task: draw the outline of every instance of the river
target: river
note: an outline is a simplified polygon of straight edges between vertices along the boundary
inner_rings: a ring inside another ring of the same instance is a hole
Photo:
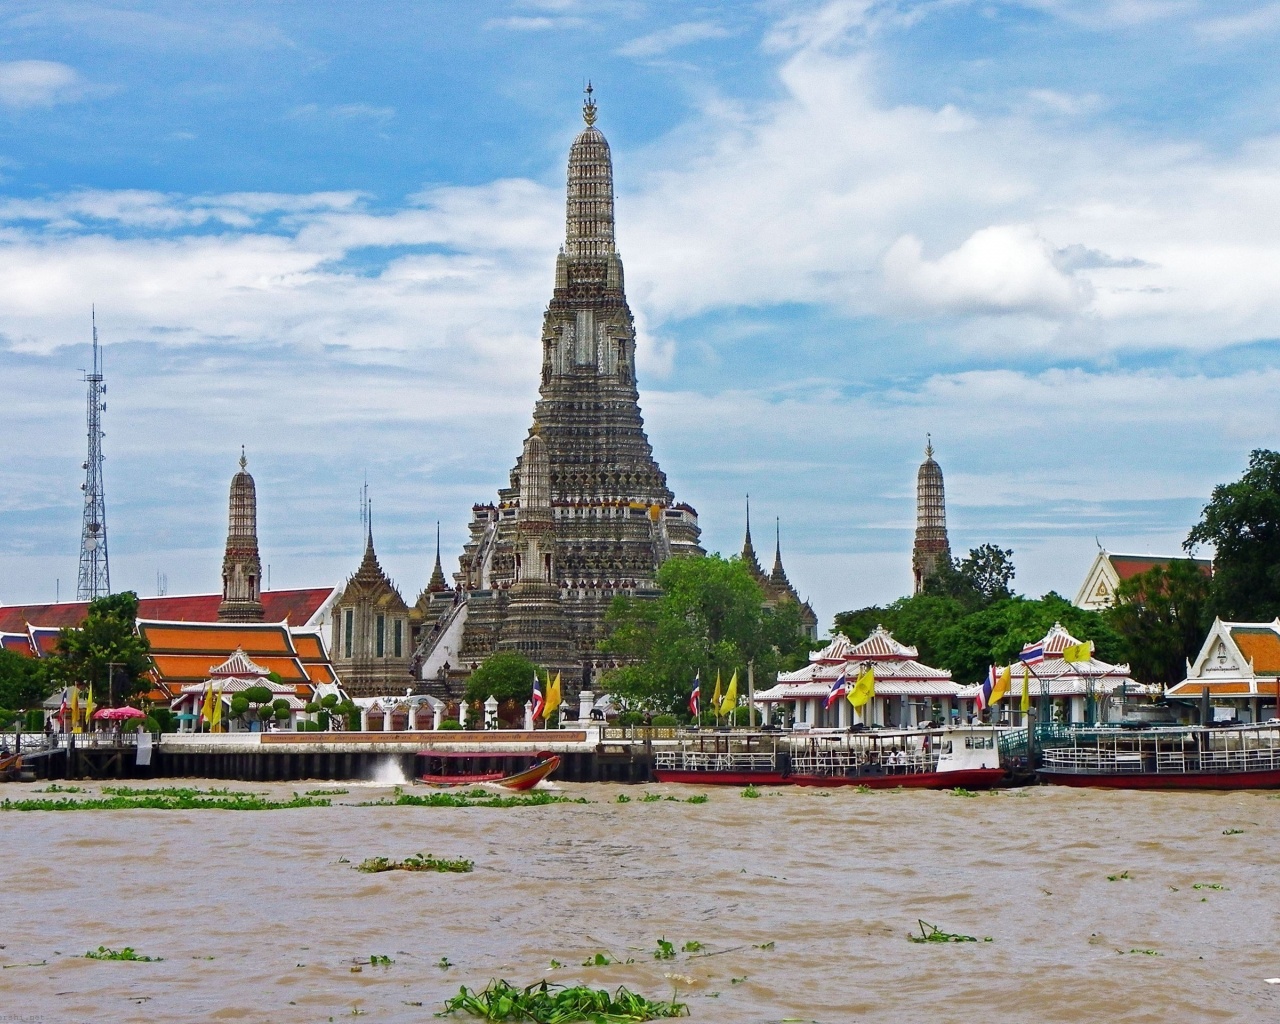
[[[1042,787],[965,797],[947,792],[776,789],[749,800],[736,790],[562,784],[560,792],[593,802],[503,809],[354,806],[392,791],[386,786],[210,784],[286,796],[310,788],[347,788],[332,807],[253,812],[175,811],[1,812],[0,1024],[73,1021],[426,1021],[460,985],[483,986],[489,978],[627,987],[655,998],[678,992],[695,1021],[714,1022],[1168,1022],[1280,1019],[1280,958],[1280,799],[1261,793],[1125,793]],[[471,874],[359,873],[352,866],[370,856],[401,858],[418,851],[475,861]],[[919,919],[980,939],[969,944],[912,944]],[[165,958],[160,963],[98,962],[82,956],[102,945]],[[655,960],[658,938],[703,949]],[[31,797],[40,786],[0,785],[0,798]],[[623,963],[584,968],[597,952]],[[391,966],[357,965],[372,955],[391,957]],[[704,804],[682,802],[695,791],[710,794]],[[681,799],[643,802],[644,792]]]

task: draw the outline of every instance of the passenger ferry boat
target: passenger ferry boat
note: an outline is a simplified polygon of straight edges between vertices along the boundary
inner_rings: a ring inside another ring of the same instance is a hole
[[[966,726],[932,731],[877,731],[833,737],[813,737],[805,748],[792,752],[790,784],[824,787],[847,786],[866,786],[870,788],[990,788],[1007,775],[1000,761],[996,727]]]
[[[1043,781],[1059,785],[1143,789],[1247,789],[1280,787],[1280,725],[1255,725],[1135,729],[1103,727],[1074,731],[1067,745],[1044,747],[1038,773]]]
[[[674,748],[655,750],[655,776],[658,781],[710,785],[740,785],[866,786],[872,788],[987,788],[1001,781],[1006,774],[999,757],[998,729],[994,727],[968,726],[932,730],[880,730],[802,735],[767,733],[689,733],[679,738]]]

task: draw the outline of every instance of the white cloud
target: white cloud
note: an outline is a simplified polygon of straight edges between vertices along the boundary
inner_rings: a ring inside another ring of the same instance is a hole
[[[586,24],[582,18],[559,16],[512,16],[504,18],[492,18],[485,22],[484,28],[489,30],[496,29],[519,32],[535,32],[565,30],[579,28]]]
[[[1058,269],[1053,248],[1028,225],[992,226],[977,231],[956,249],[933,261],[923,259],[921,241],[907,234],[892,245],[884,258],[886,284],[912,307],[932,312],[981,313],[1025,312],[1052,317],[1081,310],[1091,298],[1091,286]]]
[[[0,61],[0,104],[13,108],[46,107],[76,99],[83,93],[83,80],[74,69],[62,63],[42,60]]]
[[[315,118],[326,118],[340,120],[369,120],[377,122],[387,122],[395,116],[395,108],[387,106],[379,106],[359,102],[324,106],[314,103],[305,104],[294,108],[290,111],[289,116],[296,119]]]
[[[1249,12],[1207,19],[1196,26],[1197,35],[1209,41],[1222,43],[1231,42],[1244,38],[1255,39],[1259,36],[1273,33],[1280,29],[1280,3],[1270,3]]]
[[[660,56],[674,49],[704,41],[728,37],[732,33],[725,27],[710,20],[677,24],[632,40],[618,49],[620,55],[633,58],[650,58]]]

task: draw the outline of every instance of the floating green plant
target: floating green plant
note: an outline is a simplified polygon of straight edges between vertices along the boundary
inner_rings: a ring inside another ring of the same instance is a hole
[[[657,793],[645,792],[641,798],[641,802],[658,802],[663,799],[662,794]]]
[[[1117,874],[1106,876],[1108,881],[1131,880],[1131,876],[1130,871],[1126,870]]]
[[[741,794],[743,798],[757,798],[761,795],[758,789],[752,784],[748,784],[743,790]]]
[[[710,800],[707,794],[697,794],[689,797],[685,802],[689,804],[705,804]]]
[[[332,789],[319,789],[307,791],[305,796],[322,796],[345,795],[349,793],[349,789],[337,788]]]
[[[857,792],[862,794],[871,793],[872,791],[871,787],[864,784],[860,784],[857,788]]]
[[[962,787],[955,787],[950,791],[953,796],[969,798],[975,798],[978,794],[975,792]]]
[[[267,799],[254,794],[219,791],[206,792],[187,789],[165,790],[120,792],[101,798],[76,799],[72,798],[12,800],[6,799],[0,803],[0,811],[61,811],[149,809],[166,810],[214,809],[227,810],[270,810],[330,806],[330,800],[305,797],[298,797],[285,801]]]
[[[620,986],[614,993],[585,986],[565,987],[548,985],[546,981],[521,989],[504,980],[492,980],[484,990],[473,991],[462,985],[457,995],[447,1000],[439,1016],[463,1013],[489,1021],[529,1021],[535,1024],[620,1024],[689,1015],[687,1005],[676,1001],[654,1001]]]
[[[378,966],[389,967],[396,962],[389,956],[383,955],[371,954],[368,963],[372,966]]]
[[[442,792],[423,794],[399,794],[394,801],[395,806],[459,807],[476,807],[505,808],[525,806],[538,806],[567,803],[586,804],[592,802],[585,798],[572,798],[548,792],[538,792],[515,795],[502,795],[479,789],[460,793]]]
[[[436,966],[445,971],[455,965],[446,956],[442,956],[438,962],[437,960]]]
[[[1152,949],[1147,949],[1133,948],[1127,951],[1116,949],[1117,954],[1124,955],[1129,954],[1133,954],[1151,956],[1163,956],[1159,951]]]
[[[1230,891],[1229,888],[1223,885],[1215,883],[1195,883],[1192,888],[1196,890]]]
[[[655,959],[660,960],[667,960],[672,959],[676,956],[675,944],[662,937],[657,940],[657,945],[653,954]]]
[[[775,949],[776,941],[771,940],[764,943],[752,945],[754,948],[766,951],[771,951]]]
[[[908,940],[917,943],[951,943],[974,942],[979,941],[976,937],[957,933],[944,932],[937,926],[917,919],[921,935],[908,934]],[[989,936],[981,940],[988,942],[993,941]]]
[[[89,951],[84,954],[85,958],[107,961],[154,962],[161,962],[163,957],[153,957],[139,954],[131,947],[124,947],[118,951],[100,945],[96,951]]]
[[[606,952],[597,952],[584,960],[581,966],[588,967],[597,967],[608,966],[622,963],[622,961]],[[625,963],[634,963],[634,960],[628,959]]]
[[[616,802],[620,804],[625,804],[631,802],[631,798],[625,794],[619,793],[616,797]]]
[[[467,859],[457,859],[437,858],[430,854],[418,853],[398,862],[385,857],[368,858],[356,866],[356,870],[366,873],[379,873],[398,870],[414,872],[432,871],[451,873],[467,873],[473,870],[474,862]]]
[[[684,943],[681,948],[681,952],[694,953],[702,951],[705,948],[701,942],[694,940],[689,940]]]
[[[1233,835],[1244,834],[1244,830],[1235,828],[1229,828],[1223,830],[1222,835]]]

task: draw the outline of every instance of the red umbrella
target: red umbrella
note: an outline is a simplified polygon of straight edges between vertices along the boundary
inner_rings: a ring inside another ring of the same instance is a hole
[[[93,718],[97,720],[116,721],[147,717],[143,711],[129,706],[114,708],[104,708],[94,713]]]

